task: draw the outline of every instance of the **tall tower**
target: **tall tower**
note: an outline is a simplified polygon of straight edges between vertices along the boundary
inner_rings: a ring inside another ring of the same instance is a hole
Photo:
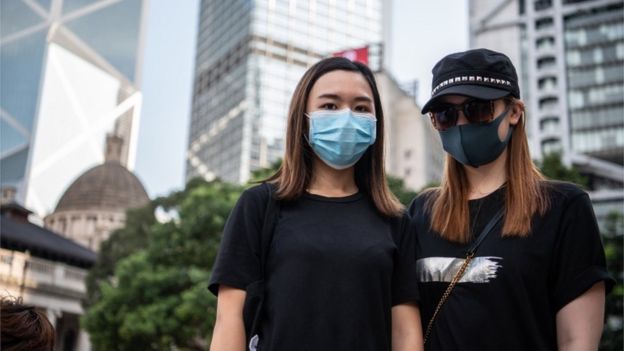
[[[383,41],[382,24],[384,0],[236,0],[230,1],[202,0],[201,4],[195,72],[194,92],[187,158],[186,179],[200,176],[209,179],[218,178],[237,183],[246,182],[252,170],[268,166],[283,155],[287,110],[294,87],[307,68],[320,59],[342,50],[368,46],[372,57],[381,57],[379,44]],[[370,62],[371,66],[379,66],[381,62]]]
[[[63,191],[75,177],[90,167],[103,162],[106,153],[100,141],[110,132],[120,135],[127,141],[121,151],[121,163],[131,169],[134,165],[141,101],[140,89],[146,0],[13,0],[2,1],[0,15],[0,119],[2,134],[0,140],[0,180],[2,187],[17,187],[17,200],[42,217],[53,210]]]
[[[504,1],[470,0],[470,46],[491,48],[508,54],[519,69],[523,99],[527,103],[528,127],[532,156],[538,159],[551,152],[562,153],[564,162],[574,165],[589,178],[596,213],[600,219],[614,209],[621,211],[624,200],[624,68],[624,3],[620,0],[550,0],[530,1],[522,0]]]

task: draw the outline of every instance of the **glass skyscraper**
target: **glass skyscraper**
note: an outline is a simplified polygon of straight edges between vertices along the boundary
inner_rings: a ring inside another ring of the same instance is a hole
[[[0,12],[0,180],[2,187],[16,187],[17,199],[41,216],[51,212],[66,187],[86,169],[104,161],[105,134],[113,132],[125,140],[122,163],[133,169],[141,101],[140,87],[145,0],[2,0]]]
[[[624,166],[624,7],[621,1],[619,5],[601,7],[567,16],[564,23],[564,40],[568,97],[568,111],[570,118],[571,147],[573,151],[585,154]]]
[[[523,98],[527,104],[527,124],[532,155],[536,159],[553,152],[561,153],[565,163],[576,166],[589,180],[590,193],[598,219],[605,219],[608,212],[615,210],[621,211],[624,201],[624,3],[620,0],[554,0],[493,2],[486,0],[470,0],[470,47],[487,47],[507,53],[519,69]]]
[[[370,56],[381,59],[380,47],[383,37],[384,0],[236,0],[230,1],[202,0],[201,5],[196,58],[194,92],[187,158],[186,179],[199,176],[209,179],[218,178],[237,183],[245,182],[253,170],[268,166],[283,155],[287,110],[294,87],[307,68],[320,59],[342,50],[369,46]],[[380,65],[380,62],[371,62],[371,66]]]

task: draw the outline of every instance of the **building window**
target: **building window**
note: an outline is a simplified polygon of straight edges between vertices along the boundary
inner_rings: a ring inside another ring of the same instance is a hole
[[[552,37],[543,37],[545,38],[541,38],[536,41],[536,47],[538,50],[542,50],[554,48],[555,44],[555,39]]]
[[[559,139],[547,139],[542,142],[542,154],[546,155],[549,154],[556,153],[560,153],[561,151],[561,143]]]
[[[550,8],[552,7],[552,0],[535,0],[534,3],[534,7],[536,11],[538,11]]]
[[[537,63],[538,69],[546,69],[550,68],[555,67],[556,63],[556,61],[555,57],[544,57],[537,60],[539,61]]]
[[[404,153],[404,158],[406,159],[410,159],[411,157],[412,150],[405,150]]]
[[[535,24],[536,30],[541,30],[551,28],[554,26],[554,22],[553,18],[547,17],[548,18],[543,18],[536,20]]]
[[[581,52],[577,50],[571,50],[566,53],[566,63],[570,66],[577,66],[581,64],[582,62],[581,56]]]
[[[60,218],[59,221],[59,230],[61,233],[65,233],[67,228],[67,223],[66,218]]]
[[[557,78],[555,77],[545,77],[538,80],[538,86],[540,90],[553,90],[557,88]]]
[[[411,174],[411,168],[406,168],[404,171],[404,173],[405,177],[409,177]]]
[[[558,105],[558,98],[554,97],[548,97],[539,100],[539,108],[540,110],[547,109],[553,109],[557,107]]]
[[[585,95],[581,92],[583,91],[573,90],[568,93],[568,103],[571,108],[582,108],[585,104]]]
[[[556,133],[559,129],[559,119],[556,117],[548,117],[540,121],[540,130],[545,133]]]
[[[5,264],[11,265],[13,261],[13,256],[3,255],[1,256],[0,257],[0,262],[4,263]]]

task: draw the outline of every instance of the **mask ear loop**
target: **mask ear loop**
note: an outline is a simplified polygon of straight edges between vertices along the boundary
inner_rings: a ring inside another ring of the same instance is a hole
[[[516,126],[517,126],[517,122],[516,124],[509,124],[509,130],[507,135],[504,141],[506,143],[508,143],[512,136]],[[524,117],[524,110],[520,118],[523,119]],[[519,121],[520,123],[520,120]]]
[[[306,112],[304,112],[304,116],[308,119],[308,129],[307,133],[303,133],[303,137],[306,142],[307,142],[309,146],[312,146],[312,143],[310,142],[309,135],[311,128],[310,123],[311,119],[310,115]]]

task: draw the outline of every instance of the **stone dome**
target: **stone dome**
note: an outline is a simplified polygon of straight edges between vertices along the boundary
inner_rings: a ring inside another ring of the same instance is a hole
[[[107,209],[116,210],[125,210],[140,207],[145,205],[149,202],[149,198],[140,180],[131,172],[118,162],[114,161],[108,161],[103,164],[89,169],[70,185],[61,198],[56,207],[55,212],[71,210],[103,210]]]

